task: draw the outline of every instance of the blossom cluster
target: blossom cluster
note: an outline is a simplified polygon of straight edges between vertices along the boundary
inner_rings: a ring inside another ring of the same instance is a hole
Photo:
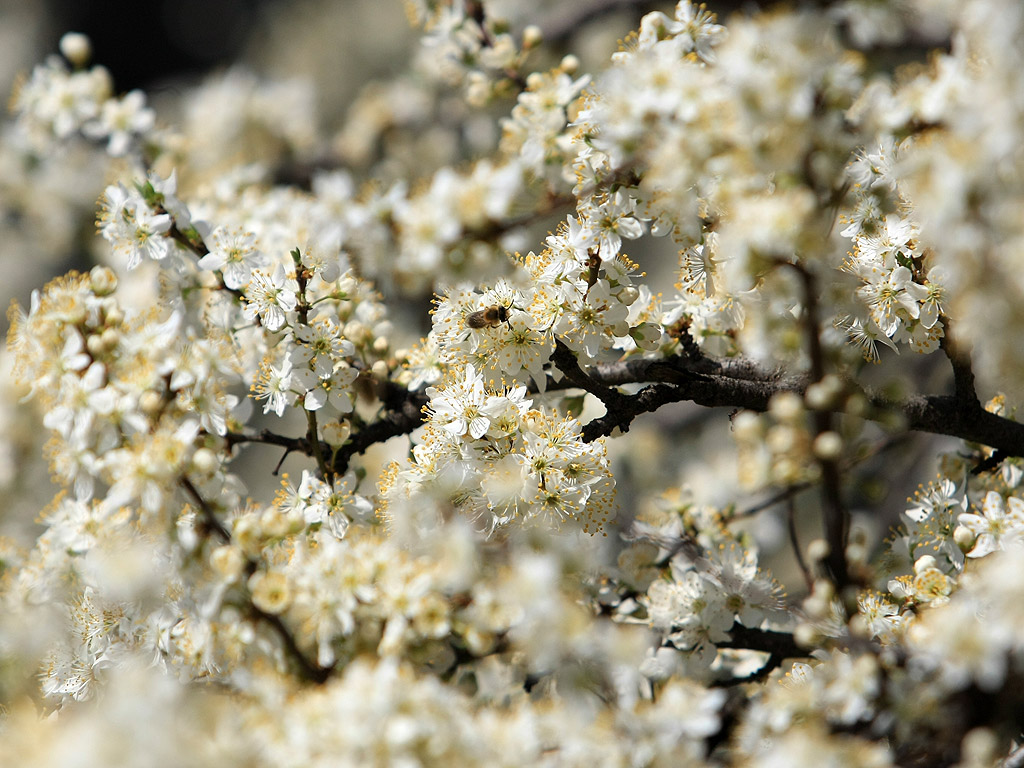
[[[513,522],[521,524],[539,520],[556,527],[569,523],[589,532],[600,531],[614,513],[614,484],[603,442],[584,442],[577,420],[532,407],[523,384],[497,391],[485,384],[483,375],[467,364],[462,375],[453,377],[441,386],[428,388],[427,425],[421,442],[413,448],[412,464],[395,476],[395,483],[382,485],[384,495],[426,493],[448,496],[453,506],[474,520],[482,517],[484,529],[492,532]]]
[[[152,131],[156,115],[146,104],[145,93],[136,90],[119,97],[113,95],[113,85],[109,74],[102,66],[69,70],[64,59],[54,56],[33,71],[31,77],[17,89],[12,106],[21,114],[22,128],[37,146],[44,150],[57,141],[68,139],[79,132],[92,140],[106,141],[106,151],[113,157],[125,156],[140,139]]]

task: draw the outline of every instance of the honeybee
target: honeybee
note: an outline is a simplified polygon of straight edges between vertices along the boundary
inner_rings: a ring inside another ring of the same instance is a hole
[[[495,328],[503,322],[507,323],[509,319],[509,307],[496,304],[466,315],[465,322],[468,327],[474,329],[479,329],[487,327]]]

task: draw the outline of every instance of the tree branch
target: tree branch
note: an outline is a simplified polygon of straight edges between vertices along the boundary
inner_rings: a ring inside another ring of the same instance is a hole
[[[247,607],[252,614],[272,628],[283,644],[287,653],[297,666],[302,677],[312,682],[321,683],[325,682],[331,674],[332,667],[324,668],[309,660],[298,646],[294,637],[279,616],[265,612],[253,603],[247,588],[244,589]],[[181,484],[203,514],[209,529],[216,533],[219,539],[226,544],[233,540],[231,534],[215,515],[212,508],[188,477],[182,476]],[[257,569],[257,560],[248,559],[245,572],[250,577]]]
[[[181,485],[199,508],[207,525],[210,530],[214,531],[221,540],[226,543],[231,541],[231,534],[220,520],[216,516],[209,504],[188,477],[183,475],[181,478]]]
[[[384,391],[382,399],[387,410],[384,417],[368,425],[353,435],[349,441],[337,451],[331,464],[331,470],[338,475],[344,474],[353,456],[361,454],[374,444],[384,442],[390,438],[411,433],[423,423],[424,416],[423,409],[429,400],[421,390],[411,391],[400,385],[393,382],[383,382]]]
[[[692,366],[681,357],[660,360],[637,358],[594,366],[588,372],[588,377],[606,385],[634,383],[665,382],[666,386],[645,395],[643,391],[620,402],[622,414],[605,416],[591,422],[593,438],[611,433],[615,426],[628,425],[636,416],[671,402],[688,401],[708,407],[730,407],[765,412],[772,395],[787,391],[802,394],[810,382],[806,376],[793,376],[777,370],[758,369],[748,361],[716,361],[705,359]],[[898,402],[867,388],[861,392],[872,407],[864,418],[876,421],[889,421],[893,413],[902,416],[904,430],[954,437],[1002,451],[1005,456],[1024,456],[1024,425],[983,410],[965,406],[957,397],[948,395],[913,395]],[[575,384],[564,381],[549,383],[549,390],[570,389]],[[703,373],[714,369],[718,373]]]
[[[788,658],[804,657],[808,655],[806,650],[797,645],[792,634],[778,631],[750,628],[736,622],[729,631],[731,639],[727,641],[716,643],[719,648],[736,648],[763,651],[781,659]]]
[[[951,339],[951,325],[949,319],[943,316],[942,321],[944,329],[944,336],[940,342],[940,346],[950,362],[954,376],[954,396],[966,407],[981,408],[975,385],[975,378],[971,364],[970,355],[959,348]]]
[[[781,392],[803,393],[810,381],[805,375],[789,375],[779,369],[765,369],[744,358],[716,360],[704,357],[694,360],[680,356],[664,359],[633,357],[618,362],[598,364],[583,370],[575,360],[571,364],[564,355],[575,356],[563,345],[555,351],[556,364],[565,376],[558,381],[548,379],[547,392],[577,388],[586,390],[613,407],[604,415],[583,426],[584,439],[590,441],[610,434],[617,428],[626,431],[636,417],[675,402],[691,402],[703,406],[765,411],[772,397]],[[958,397],[946,395],[912,395],[898,402],[866,389],[862,393],[871,407],[865,418],[876,421],[890,421],[893,414],[901,416],[904,430],[954,437],[987,446],[998,452],[1001,458],[1024,456],[1024,425],[973,407],[966,407]],[[423,423],[423,408],[428,401],[422,390],[411,390],[393,382],[383,382],[385,416],[356,432],[336,454],[330,469],[343,475],[352,459],[375,444],[412,432]],[[311,456],[313,451],[306,438],[291,438],[265,430],[258,432],[233,432],[226,435],[229,444],[253,442],[277,445]],[[648,384],[636,394],[623,394],[613,388],[629,384]]]

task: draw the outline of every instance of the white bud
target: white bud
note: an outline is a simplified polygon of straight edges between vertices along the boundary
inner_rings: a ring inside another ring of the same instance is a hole
[[[106,328],[99,337],[102,344],[103,350],[108,352],[116,348],[120,342],[121,334],[114,328]]]
[[[827,558],[830,553],[830,547],[827,541],[823,539],[816,539],[807,544],[807,554],[809,559],[813,562],[820,562]]]
[[[523,49],[528,49],[538,46],[543,40],[543,33],[540,27],[536,25],[529,25],[523,30],[522,43]]]
[[[828,374],[819,381],[808,386],[804,396],[806,404],[811,408],[821,410],[833,408],[836,404],[843,391],[843,385],[841,380],[833,374]]]
[[[857,614],[851,618],[848,624],[851,634],[857,637],[866,638],[870,638],[871,634],[870,626],[866,618],[862,614]]]
[[[91,269],[89,274],[90,280],[90,287],[94,294],[98,296],[105,296],[113,293],[117,286],[117,276],[110,267],[96,266]]]
[[[964,737],[961,744],[962,761],[959,765],[991,765],[995,761],[999,748],[999,739],[993,731],[985,727],[979,727],[971,730]],[[1008,757],[1003,763],[1004,765],[1011,762]]]
[[[105,320],[107,325],[112,326],[117,326],[122,324],[124,320],[124,313],[120,308],[115,305],[105,309]]]
[[[99,357],[104,351],[104,347],[102,337],[99,335],[89,335],[86,340],[86,347],[90,355],[94,358]]]
[[[784,425],[776,425],[769,429],[766,436],[766,442],[770,449],[775,452],[781,454],[785,454],[794,450],[800,445],[802,432],[792,427]]]
[[[625,306],[631,306],[639,296],[639,290],[634,286],[623,286],[617,294],[618,301]]]
[[[560,63],[560,69],[565,73],[570,75],[576,72],[580,66],[580,60],[574,55],[571,54],[564,56]]]
[[[914,565],[914,570],[915,574],[920,574],[928,570],[937,568],[937,561],[932,555],[926,555],[917,559]]]
[[[658,348],[661,342],[662,335],[662,331],[660,327],[652,323],[642,323],[642,324],[630,330],[630,334],[639,348],[648,351],[652,351]]]
[[[359,321],[351,321],[345,325],[343,332],[343,336],[351,341],[355,344],[360,346],[368,341],[368,337],[370,333],[369,329]]]
[[[867,563],[868,552],[865,546],[859,543],[852,543],[845,549],[846,558],[849,563]]]
[[[192,464],[196,471],[200,474],[207,477],[211,476],[219,466],[219,462],[215,453],[207,448],[203,447],[196,450],[192,457]]]
[[[811,648],[817,645],[821,639],[821,635],[819,631],[809,623],[799,623],[794,632],[794,640],[800,647],[807,648]]]
[[[769,403],[769,411],[778,421],[792,421],[802,417],[804,410],[803,403],[801,397],[793,392],[782,392],[773,396]]]
[[[270,507],[263,512],[260,517],[260,524],[261,528],[266,535],[277,538],[281,538],[287,534],[290,527],[290,521],[280,510],[275,507]]]
[[[803,608],[806,614],[813,619],[824,619],[829,615],[830,609],[830,603],[817,595],[812,595],[804,600],[803,604]]]
[[[833,431],[827,431],[818,435],[815,439],[813,445],[813,450],[816,457],[825,461],[835,461],[842,455],[843,445],[843,441],[840,435]]]
[[[818,596],[827,601],[831,601],[835,595],[835,586],[829,579],[818,579],[814,582],[813,589],[814,595]]]
[[[236,518],[233,524],[232,537],[234,542],[247,554],[254,557],[261,554],[261,544],[262,532],[257,519],[250,514],[244,517]]]
[[[975,533],[965,526],[958,525],[953,532],[953,538],[959,549],[963,552],[968,552],[973,548],[975,541]]]
[[[752,442],[760,439],[763,434],[763,424],[761,418],[756,412],[750,411],[743,411],[734,416],[732,422],[734,435],[736,439],[744,442]]]
[[[322,436],[327,443],[333,446],[339,446],[344,444],[348,439],[351,433],[351,429],[348,423],[343,421],[332,421],[324,424],[321,429]]]
[[[63,35],[59,42],[59,49],[62,55],[76,68],[82,68],[87,65],[92,55],[91,41],[85,34],[73,32],[68,32]]]

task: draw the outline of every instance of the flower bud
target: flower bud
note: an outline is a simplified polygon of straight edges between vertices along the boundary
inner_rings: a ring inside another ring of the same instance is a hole
[[[835,461],[841,456],[843,448],[843,442],[841,436],[837,433],[833,431],[827,431],[818,435],[815,439],[813,445],[813,452],[818,459],[825,461]]]
[[[800,647],[807,648],[811,648],[817,645],[821,639],[821,634],[813,625],[806,623],[801,623],[797,625],[793,635],[794,640]]]
[[[843,385],[841,380],[833,374],[828,374],[819,381],[809,385],[805,393],[804,398],[808,407],[818,410],[825,410],[835,407],[843,391]]]
[[[814,582],[813,589],[813,593],[827,601],[831,601],[835,596],[835,586],[829,579],[818,579]],[[816,541],[824,541],[820,539]]]
[[[962,552],[968,552],[973,548],[976,538],[973,532],[965,526],[958,525],[953,532],[953,540]]]
[[[543,33],[540,27],[536,25],[529,25],[523,30],[522,41],[522,46],[524,50],[533,48],[541,44],[543,40]]]
[[[59,42],[59,49],[62,55],[76,68],[84,68],[92,57],[92,48],[90,39],[82,33],[68,32],[63,35]]]
[[[89,274],[90,280],[90,287],[93,293],[97,296],[106,296],[114,292],[117,286],[117,278],[115,273],[109,267],[101,266],[96,266],[91,269]]]
[[[360,346],[368,342],[370,334],[369,330],[363,323],[353,320],[346,324],[343,331],[343,336],[352,341],[355,345]]]
[[[124,320],[124,314],[120,307],[115,305],[108,308],[104,307],[104,317],[106,325],[115,327],[121,325]]]
[[[324,440],[332,446],[341,446],[347,441],[351,433],[351,429],[348,423],[343,421],[332,421],[324,424],[321,429],[321,433]]]
[[[736,439],[745,442],[752,442],[761,439],[763,432],[763,424],[759,415],[753,411],[742,411],[735,416],[732,421],[734,435]]]
[[[151,417],[159,413],[163,403],[163,398],[159,393],[153,390],[147,390],[139,396],[139,407],[142,412]]]
[[[639,296],[639,290],[634,286],[624,286],[617,294],[618,301],[625,306],[631,306]]]
[[[94,358],[96,358],[102,355],[104,351],[104,347],[102,339],[100,335],[91,335],[86,338],[86,347],[90,355]]]
[[[937,568],[937,561],[932,555],[926,555],[917,559],[914,565],[914,571],[916,574],[920,574],[927,570]]]
[[[792,392],[782,392],[773,396],[770,401],[768,407],[770,414],[780,421],[789,422],[802,417],[804,410],[803,404],[800,396]]]
[[[258,556],[261,551],[261,542],[262,532],[255,516],[250,515],[235,519],[233,526],[232,538],[244,552],[250,556]]]
[[[106,328],[99,337],[101,342],[102,348],[106,353],[116,348],[120,344],[121,335],[115,328]]]
[[[287,535],[290,525],[290,521],[280,510],[275,507],[270,507],[264,511],[260,517],[260,525],[265,535],[275,538],[281,538]]]
[[[219,462],[215,453],[208,448],[203,447],[196,450],[192,457],[192,464],[196,472],[205,477],[211,476],[219,466]]]
[[[827,541],[823,539],[815,539],[808,544],[807,549],[808,558],[813,562],[821,562],[827,558],[830,553],[831,549]],[[815,586],[816,590],[822,582],[818,582]]]

